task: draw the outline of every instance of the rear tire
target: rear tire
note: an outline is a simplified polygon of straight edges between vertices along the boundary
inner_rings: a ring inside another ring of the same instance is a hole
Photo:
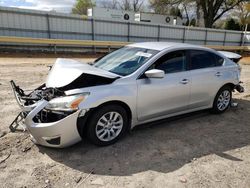
[[[221,88],[218,92],[214,100],[213,104],[212,113],[219,114],[225,112],[229,107],[231,103],[232,95],[232,90],[229,86],[225,86]]]
[[[106,146],[114,143],[122,137],[125,133],[128,127],[128,117],[126,111],[123,107],[113,104],[115,105],[109,105],[103,106],[99,108],[95,111],[93,113],[89,119],[88,123],[87,134],[88,139],[94,144],[100,146]]]

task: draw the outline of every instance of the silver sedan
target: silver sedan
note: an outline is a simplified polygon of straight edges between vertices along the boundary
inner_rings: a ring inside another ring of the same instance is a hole
[[[92,143],[102,146],[112,144],[124,135],[130,129],[140,124],[195,111],[209,109],[214,113],[221,113],[227,110],[231,103],[232,91],[244,92],[240,84],[240,68],[237,62],[241,56],[228,52],[218,52],[214,50],[198,46],[178,43],[158,42],[147,42],[128,45],[96,60],[93,64],[82,63],[68,59],[57,59],[51,70],[45,83],[32,92],[27,94],[11,80],[12,86],[16,99],[22,110],[18,117],[22,119],[34,142],[41,145],[52,147],[65,147],[80,141],[82,137],[87,136]],[[10,127],[14,130],[13,123]]]

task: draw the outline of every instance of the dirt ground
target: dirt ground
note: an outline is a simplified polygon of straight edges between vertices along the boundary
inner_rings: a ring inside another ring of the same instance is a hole
[[[139,126],[116,144],[106,147],[96,147],[85,140],[69,148],[63,149],[53,149],[35,145],[31,142],[27,133],[9,133],[8,126],[17,114],[19,109],[10,90],[9,80],[14,80],[24,88],[34,88],[43,82],[48,72],[47,66],[55,61],[54,57],[45,58],[21,57],[13,57],[0,57],[0,187],[73,187],[143,187],[147,188],[158,187],[235,187],[246,188],[250,187],[250,85],[250,58],[242,59],[242,79],[246,92],[242,94],[235,93],[234,98],[240,105],[236,108],[232,108],[222,115],[213,115],[206,111],[199,112],[147,125]],[[84,61],[92,61],[92,59],[75,58]]]

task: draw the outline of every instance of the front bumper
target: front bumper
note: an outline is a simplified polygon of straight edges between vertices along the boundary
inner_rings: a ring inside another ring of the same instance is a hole
[[[80,141],[81,137],[79,134],[77,127],[77,120],[79,116],[84,116],[85,112],[84,110],[79,110],[68,115],[68,114],[52,121],[48,120],[43,122],[41,116],[39,116],[46,106],[47,106],[48,102],[47,100],[43,99],[40,100],[31,105],[26,105],[21,96],[20,92],[18,92],[18,89],[13,80],[11,84],[13,91],[14,95],[17,102],[22,111],[13,122],[10,127],[10,128],[13,133],[20,122],[24,123],[24,128],[29,132],[31,136],[33,141],[37,144],[50,147],[61,148],[69,146],[74,144]]]
[[[235,91],[236,89],[239,93],[243,93],[244,91],[244,87],[239,84],[235,86]]]
[[[30,111],[26,117],[24,122],[28,131],[31,135],[32,136],[32,140],[37,144],[50,147],[62,148],[65,147],[72,145],[80,141],[81,137],[78,132],[77,127],[77,119],[80,112],[80,110],[77,111],[73,113],[58,121],[49,123],[35,123],[33,119],[48,103],[48,101],[44,100],[40,100],[37,104],[35,108],[31,111]]]

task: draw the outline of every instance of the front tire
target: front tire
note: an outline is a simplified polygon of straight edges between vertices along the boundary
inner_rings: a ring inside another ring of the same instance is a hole
[[[128,126],[128,117],[125,109],[122,107],[118,105],[107,105],[99,108],[95,111],[93,113],[88,122],[87,136],[92,143],[99,146],[106,146],[114,143],[122,137],[126,131]]]
[[[225,86],[221,88],[218,92],[214,100],[212,111],[213,113],[218,114],[225,112],[229,107],[231,103],[232,95],[232,90],[229,86]]]

